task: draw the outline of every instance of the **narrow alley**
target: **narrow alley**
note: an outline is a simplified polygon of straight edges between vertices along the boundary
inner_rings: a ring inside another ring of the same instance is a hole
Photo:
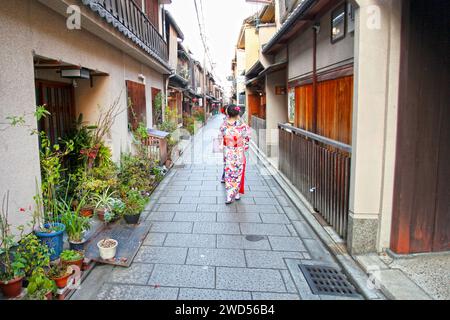
[[[213,153],[212,142],[224,117],[215,116],[195,137],[194,141],[152,196],[146,214],[146,222],[153,224],[130,269],[107,266],[97,266],[72,299],[129,299],[144,300],[148,299],[213,300],[268,300],[329,299],[334,297],[313,295],[297,264],[306,264],[339,267],[275,181],[257,161],[254,153],[250,152],[250,163],[246,177],[248,189],[240,202],[225,206],[225,190],[220,181],[222,170],[222,155]]]

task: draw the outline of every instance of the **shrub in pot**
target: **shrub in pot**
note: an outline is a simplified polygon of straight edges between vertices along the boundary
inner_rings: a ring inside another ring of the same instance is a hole
[[[63,266],[67,266],[76,265],[81,271],[82,267],[84,258],[84,253],[81,251],[70,250],[66,250],[62,252],[60,257],[61,263]]]
[[[51,300],[53,295],[56,291],[56,286],[55,282],[47,277],[43,268],[38,268],[33,271],[32,275],[29,280],[29,283],[27,287],[27,298],[31,300]]]
[[[83,250],[85,242],[84,235],[85,232],[90,229],[90,219],[79,214],[82,205],[81,202],[73,212],[66,202],[63,209],[61,219],[66,227],[70,249],[75,250]]]
[[[73,274],[73,270],[70,266],[66,266],[61,264],[54,264],[50,269],[47,274],[48,277],[55,282],[56,286],[61,289],[66,288],[69,277]]]
[[[94,194],[93,197],[92,197],[96,204],[95,206],[97,217],[98,215],[99,220],[103,221],[108,222],[112,220],[112,211],[111,207],[114,200],[113,196],[116,192],[109,192],[109,187],[101,194]]]
[[[147,199],[142,196],[141,193],[135,190],[129,190],[126,195],[124,201],[125,205],[125,209],[123,213],[125,221],[129,224],[138,224],[141,213],[144,209],[147,201]]]
[[[2,292],[5,297],[10,298],[16,297],[21,294],[24,275],[25,261],[19,253],[13,252],[13,247],[17,245],[13,235],[10,233],[10,225],[8,222],[8,214],[9,192],[7,192],[3,198],[0,214],[0,287]]]
[[[33,270],[40,268],[45,268],[49,266],[50,262],[50,250],[47,245],[43,244],[32,232],[21,239],[17,248],[16,253],[19,254],[24,264],[24,271],[26,276],[29,277],[32,275]]]
[[[98,242],[97,245],[99,249],[100,257],[104,260],[109,260],[114,258],[116,254],[118,243],[118,241],[113,239],[103,239]]]

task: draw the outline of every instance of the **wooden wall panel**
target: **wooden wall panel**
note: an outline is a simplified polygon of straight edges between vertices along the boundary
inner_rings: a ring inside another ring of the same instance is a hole
[[[312,125],[313,100],[313,87],[310,83],[309,85],[299,86],[295,88],[295,126],[305,130],[312,131],[313,126]]]
[[[317,84],[317,124],[316,133],[325,137],[351,145],[352,127],[353,84],[353,76],[348,76],[336,79],[324,81]],[[308,131],[313,131],[313,84],[304,85],[296,87],[295,92],[296,113],[295,114],[295,126]]]
[[[450,134],[449,110],[450,96],[448,88],[449,78],[449,17],[450,3],[446,1],[432,0],[417,0],[404,3],[402,27],[402,55],[400,81],[397,148],[391,241],[391,248],[394,252],[402,254],[450,250],[449,236],[450,232],[450,178],[449,174],[450,150],[449,146]]]

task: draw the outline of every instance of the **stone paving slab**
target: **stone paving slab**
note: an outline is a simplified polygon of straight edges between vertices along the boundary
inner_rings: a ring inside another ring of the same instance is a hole
[[[250,292],[238,291],[221,290],[201,289],[181,288],[178,299],[183,300],[252,300],[252,296]]]
[[[135,284],[146,285],[149,279],[155,265],[151,264],[133,263],[131,267],[127,268],[118,267],[114,267],[114,269],[111,274],[110,282],[113,282],[125,284]]]
[[[215,272],[214,268],[198,266],[184,265],[164,265],[156,264],[148,284],[151,286],[160,286],[200,288],[215,288]]]
[[[263,235],[286,236],[290,236],[290,233],[284,224],[265,224],[245,223],[241,223],[240,225],[242,233],[242,234],[247,235]]]
[[[286,290],[280,271],[276,270],[262,269],[236,268],[216,267],[216,288],[219,289],[251,291],[276,292],[286,292]]]
[[[217,204],[217,197],[213,196],[203,196],[203,195],[199,197],[189,196],[183,196],[180,203],[185,204]]]
[[[152,212],[147,216],[146,220],[148,221],[157,222],[168,222],[172,221],[175,215],[175,213],[173,212]]]
[[[285,237],[269,236],[268,238],[271,246],[273,250],[280,251],[301,251],[305,252],[307,251],[301,239],[297,237]]]
[[[166,240],[165,238],[164,246],[173,247],[178,247],[195,248],[199,247],[204,248],[216,248],[216,235],[204,234],[168,234]]]
[[[292,258],[303,259],[304,257],[302,253],[298,252],[291,252],[283,251],[285,252],[270,251],[246,250],[245,255],[248,267],[259,268],[282,269],[288,269],[284,261],[284,258]]]
[[[259,250],[270,250],[271,248],[268,239],[263,237],[260,241],[250,241],[245,238],[245,236],[239,235],[217,235],[217,247],[220,248],[248,249]]]
[[[295,294],[285,294],[277,293],[257,292],[252,292],[253,301],[254,300],[259,300],[264,301],[269,300],[290,300],[288,301],[296,300],[300,300],[300,296]]]
[[[237,223],[211,222],[195,222],[194,224],[193,233],[210,234],[240,234],[240,231],[239,224]]]
[[[167,234],[165,233],[152,233],[152,232],[148,234],[143,244],[145,246],[162,246],[167,236]]]
[[[217,214],[214,212],[178,212],[173,219],[173,221],[195,222],[201,222],[199,221],[210,222],[216,222],[217,218],[216,217]]]
[[[217,249],[195,248],[190,248],[188,252],[186,263],[189,264],[206,266],[204,265],[215,266],[238,267],[245,267],[246,263],[244,253],[244,251],[239,249]]]
[[[192,232],[193,224],[192,222],[154,222],[151,227],[150,232],[162,232],[181,233],[190,233]]]
[[[260,215],[263,223],[267,223],[284,224],[290,224],[290,222],[287,216],[283,214],[275,214],[269,213],[271,214],[265,214],[261,213]]]
[[[145,286],[129,285],[105,283],[101,288],[96,297],[99,300],[176,300],[178,297],[179,288],[168,288],[160,287],[156,288],[149,286]]]
[[[261,223],[262,221],[260,215],[257,213],[240,213],[242,212],[236,213],[228,213],[221,212],[217,213],[217,222],[252,222]]]
[[[143,246],[135,258],[135,262],[148,263],[154,263],[177,264],[184,264],[187,256],[187,248],[160,247]]]

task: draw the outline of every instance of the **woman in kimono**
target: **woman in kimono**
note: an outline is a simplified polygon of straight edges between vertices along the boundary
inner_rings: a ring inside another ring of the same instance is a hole
[[[240,194],[244,194],[244,186],[246,162],[245,151],[247,151],[249,147],[250,134],[248,125],[243,122],[239,117],[240,107],[233,105],[229,105],[227,109],[228,118],[222,125],[220,129],[224,142],[225,177],[226,199],[226,204],[230,204],[235,200],[240,200]]]

